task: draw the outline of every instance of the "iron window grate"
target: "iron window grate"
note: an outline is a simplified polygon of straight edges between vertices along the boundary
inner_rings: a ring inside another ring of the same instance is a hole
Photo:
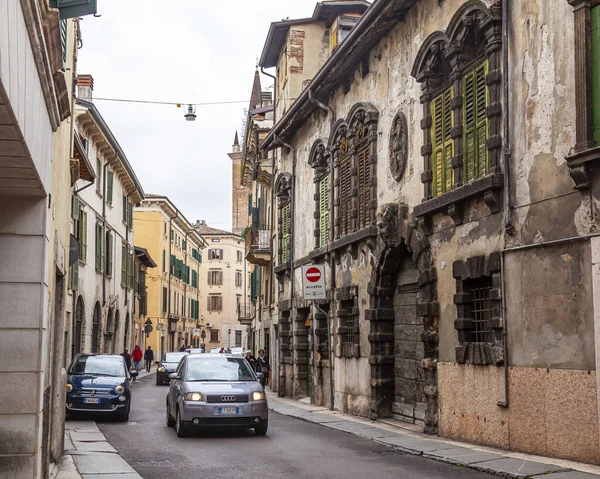
[[[495,336],[492,326],[492,319],[493,311],[491,297],[491,291],[493,287],[492,278],[482,278],[472,283],[470,290],[472,297],[473,331],[474,341],[483,343],[490,342],[494,342]]]

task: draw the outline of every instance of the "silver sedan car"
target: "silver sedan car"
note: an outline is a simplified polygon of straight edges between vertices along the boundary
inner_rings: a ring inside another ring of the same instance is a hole
[[[181,361],[175,373],[170,374],[170,386],[166,402],[166,420],[169,427],[176,427],[177,437],[185,437],[192,428],[223,428],[254,429],[256,435],[266,435],[268,427],[268,406],[265,393],[259,381],[262,375],[253,371],[246,359],[240,356],[228,354],[195,354],[185,356]]]

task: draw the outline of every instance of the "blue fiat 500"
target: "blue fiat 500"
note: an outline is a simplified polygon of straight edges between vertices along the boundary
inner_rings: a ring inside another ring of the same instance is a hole
[[[129,378],[124,358],[119,355],[93,354],[80,354],[74,358],[68,370],[66,408],[68,413],[79,414],[105,414],[126,422],[129,418],[131,398],[131,391]]]

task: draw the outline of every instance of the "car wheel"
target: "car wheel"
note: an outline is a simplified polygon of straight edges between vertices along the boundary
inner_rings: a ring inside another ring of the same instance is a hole
[[[268,428],[268,420],[267,420],[260,422],[260,425],[254,428],[255,434],[258,436],[262,436],[266,435]]]
[[[182,438],[187,436],[187,427],[185,423],[181,420],[181,416],[179,410],[180,409],[177,409],[176,414],[176,422],[175,426],[176,430],[176,433],[179,438]]]
[[[168,403],[167,401],[166,408],[166,423],[168,427],[174,427],[176,423],[175,419],[171,416]]]

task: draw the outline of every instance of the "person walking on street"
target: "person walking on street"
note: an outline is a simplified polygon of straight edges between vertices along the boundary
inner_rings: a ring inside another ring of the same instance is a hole
[[[144,358],[145,362],[146,372],[150,372],[151,368],[154,358],[154,353],[151,348],[151,346],[148,346],[148,347],[144,354]]]
[[[267,358],[266,358],[264,350],[260,349],[259,352],[259,356],[256,361],[257,363],[258,372],[260,372],[264,375],[260,382],[264,389],[266,384],[269,372],[270,372],[270,365]]]
[[[250,365],[253,371],[257,371],[257,364],[256,360],[250,351],[249,350],[246,354],[246,359]]]
[[[128,351],[128,349],[124,349],[124,352],[120,354],[124,358],[126,365],[128,374],[131,370],[131,356]]]
[[[134,350],[131,355],[131,360],[132,358],[134,369],[137,371],[138,375],[141,369],[141,362],[144,355],[142,351],[139,346],[139,345],[136,344]]]
[[[185,345],[182,345],[179,350],[180,352],[184,352],[186,348],[185,349]]]

